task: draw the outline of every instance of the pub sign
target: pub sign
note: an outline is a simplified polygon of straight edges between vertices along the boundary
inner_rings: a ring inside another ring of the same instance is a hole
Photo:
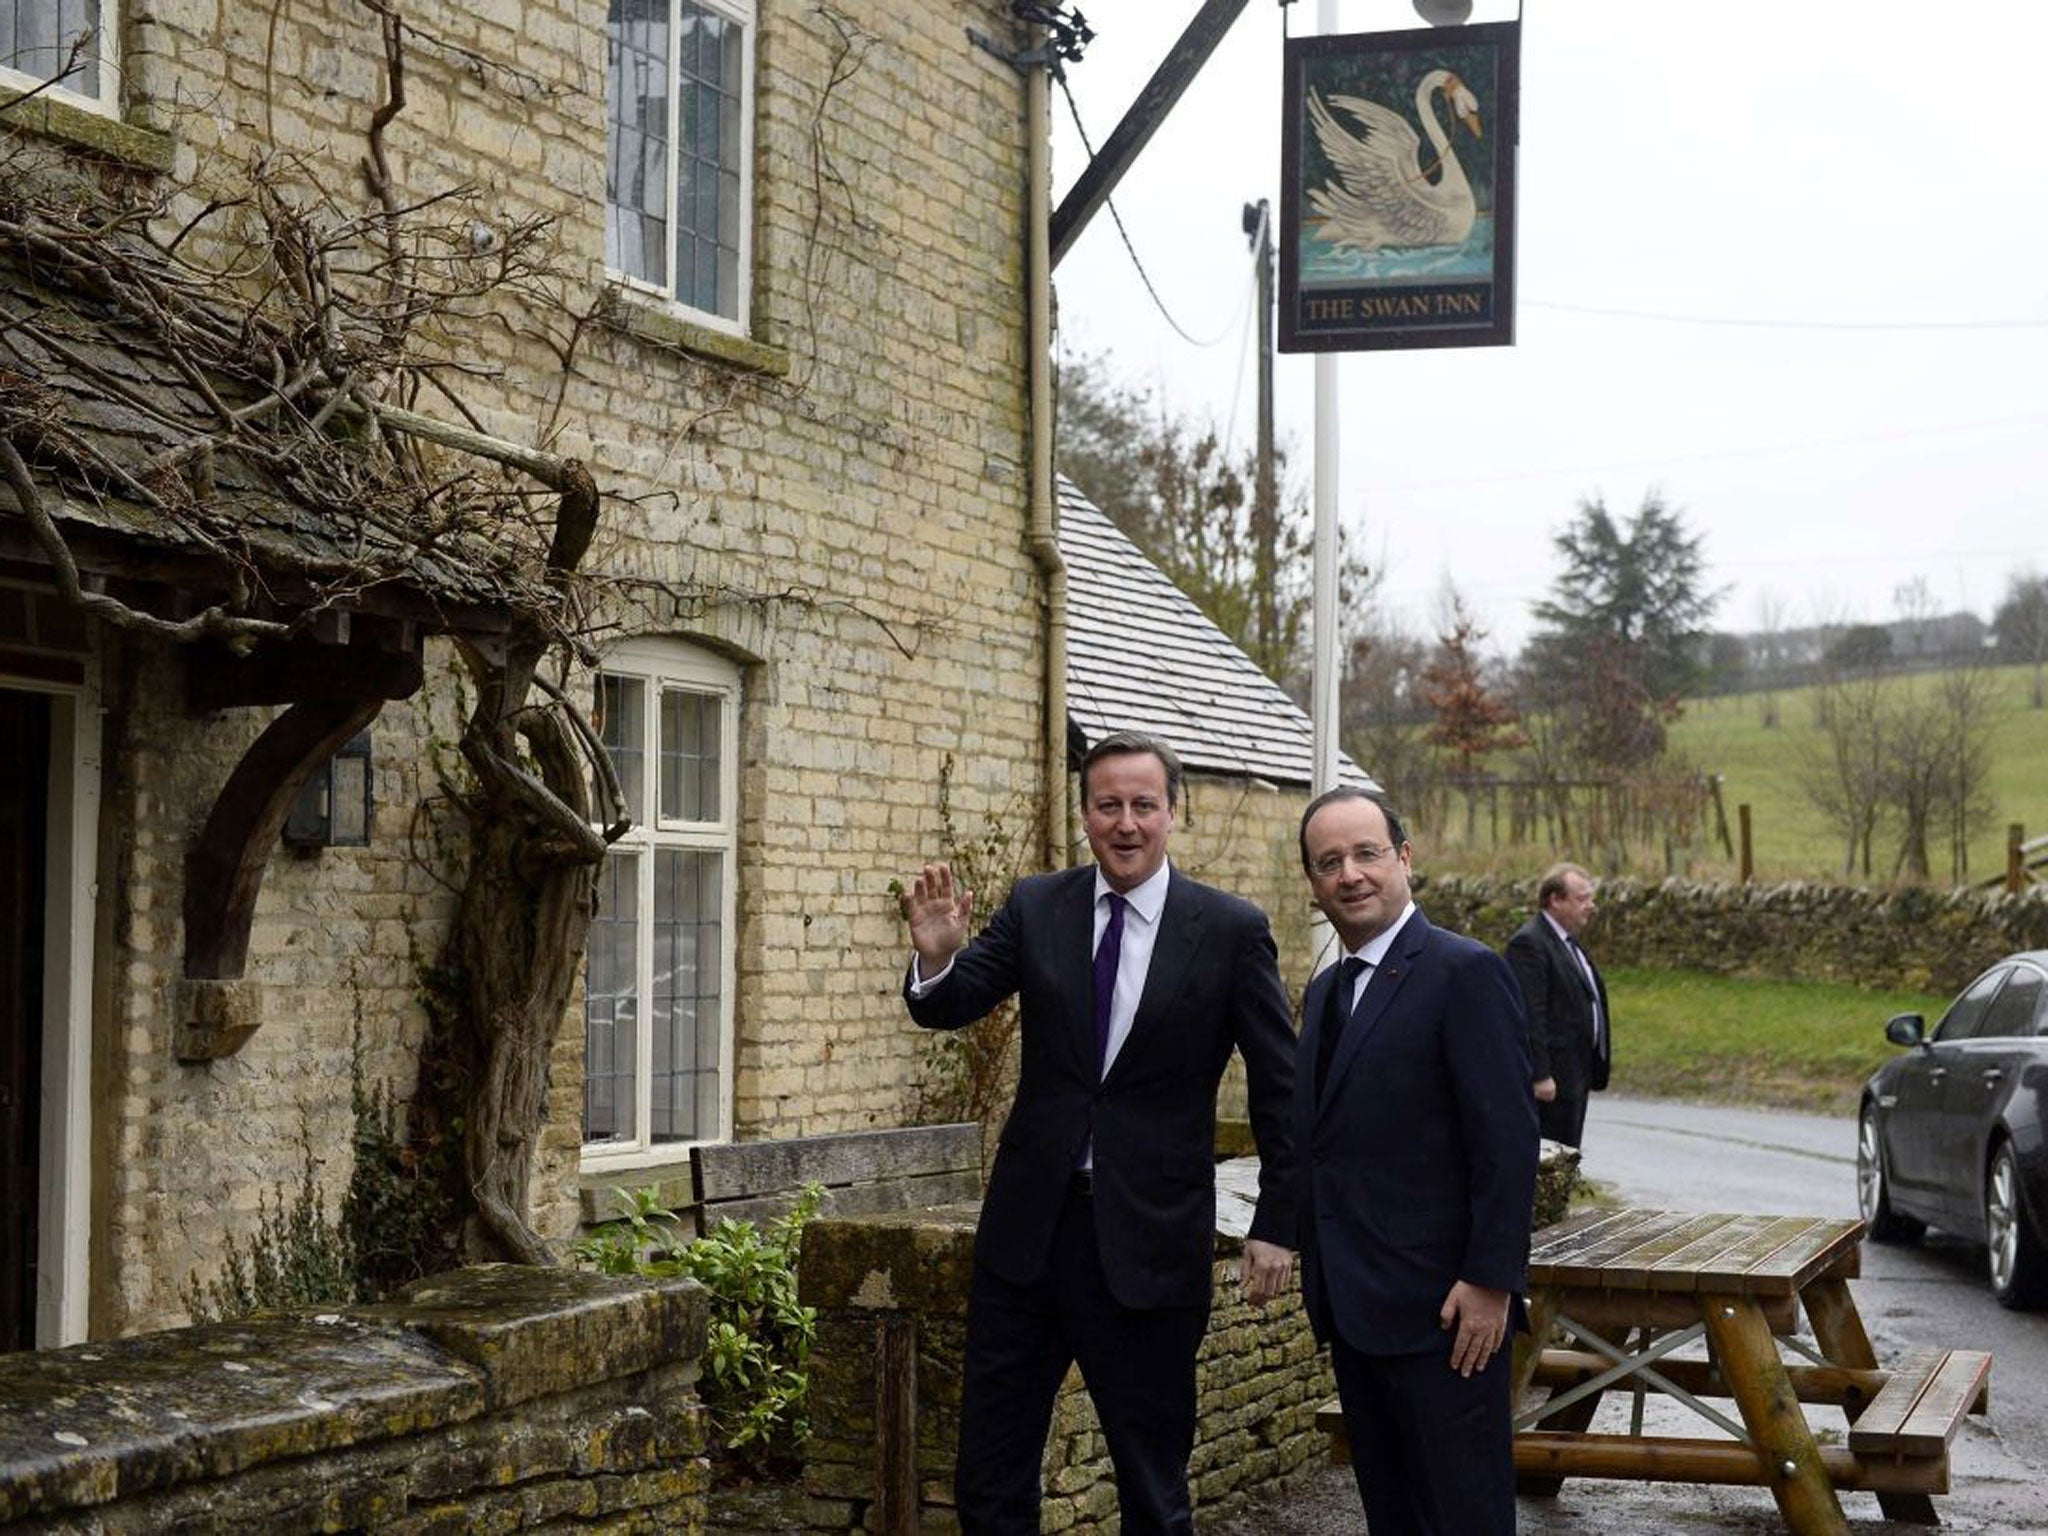
[[[1512,344],[1513,337],[1514,211],[1519,26],[1516,22],[1291,39],[1286,43],[1279,274],[1279,347],[1284,352]]]

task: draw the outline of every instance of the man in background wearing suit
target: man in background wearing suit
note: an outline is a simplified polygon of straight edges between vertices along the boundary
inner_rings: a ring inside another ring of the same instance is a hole
[[[1196,1359],[1213,1295],[1215,1114],[1218,1084],[1233,1047],[1246,1060],[1249,1112],[1262,1163],[1260,1197],[1244,1252],[1241,1288],[1254,1305],[1276,1296],[1292,1272],[1294,1170],[1288,1120],[1295,1042],[1267,918],[1248,902],[1190,880],[1168,864],[1167,846],[1182,788],[1182,766],[1165,742],[1121,732],[1098,742],[1081,765],[1081,802],[1094,865],[1025,878],[970,945],[971,893],[957,887],[946,863],[926,864],[901,902],[916,951],[905,993],[913,1020],[926,1028],[957,1029],[1020,994],[1021,1077],[994,1161],[976,1235],[955,1494],[965,1536],[1038,1536],[1042,1459],[1056,1393],[1071,1363],[1080,1365],[1113,1461],[1125,1536],[1187,1536],[1193,1530],[1187,1472],[1196,1426]]]
[[[1607,994],[1598,972],[1580,944],[1580,935],[1596,911],[1594,882],[1584,869],[1562,862],[1544,874],[1538,886],[1538,912],[1511,937],[1504,953],[1519,982],[1529,1020],[1529,1047],[1541,1134],[1575,1148],[1581,1146],[1589,1093],[1607,1087],[1612,1060]]]
[[[1515,1523],[1509,1330],[1527,1325],[1522,1305],[1538,1152],[1520,1000],[1509,968],[1488,947],[1429,923],[1410,897],[1411,851],[1398,815],[1378,793],[1343,786],[1311,801],[1300,827],[1301,854],[1315,901],[1334,926],[1344,957],[1308,984],[1295,1093],[1296,1144],[1302,1168],[1301,1247],[1305,1302],[1316,1338],[1329,1346],[1359,1487],[1371,1536],[1512,1536]]]

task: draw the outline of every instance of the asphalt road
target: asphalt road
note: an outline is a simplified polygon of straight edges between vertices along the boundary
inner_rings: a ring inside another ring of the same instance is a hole
[[[1992,1351],[1991,1413],[1967,1420],[1952,1451],[1952,1492],[1935,1500],[1946,1530],[1976,1536],[2041,1536],[2048,1531],[2048,1313],[2015,1314],[1998,1307],[1982,1276],[1983,1252],[1933,1236],[1915,1248],[1865,1245],[1863,1278],[1851,1283],[1856,1302],[1881,1360],[1935,1345]],[[1583,1171],[1620,1202],[1665,1208],[1835,1215],[1855,1214],[1854,1122],[1838,1118],[1596,1095],[1589,1118]],[[1525,1536],[1662,1536],[1672,1532],[1782,1532],[1774,1503],[1763,1490],[1585,1481],[1568,1482],[1556,1499],[1521,1499],[1518,1524]],[[1348,1473],[1320,1472],[1273,1505],[1239,1521],[1203,1526],[1205,1536],[1354,1536],[1365,1527]],[[1841,1499],[1853,1533],[1866,1536],[1924,1530],[1882,1519],[1874,1494],[1844,1493]],[[1625,1427],[1607,1421],[1625,1410],[1611,1399],[1595,1428]],[[1674,1434],[1712,1433],[1694,1421],[1673,1423]]]

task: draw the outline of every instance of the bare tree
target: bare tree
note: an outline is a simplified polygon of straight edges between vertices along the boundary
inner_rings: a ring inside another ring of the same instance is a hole
[[[1797,754],[1796,773],[1801,789],[1840,839],[1843,847],[1842,875],[1846,879],[1855,875],[1859,860],[1866,880],[1871,874],[1873,841],[1885,795],[1886,722],[1881,681],[1873,675],[1834,670],[1815,689],[1818,731]]]
[[[1388,614],[1370,615],[1346,651],[1341,690],[1342,739],[1351,756],[1391,792],[1419,823],[1430,824],[1437,795],[1436,755],[1426,738],[1428,711],[1421,698],[1421,677],[1427,655],[1425,643]]]
[[[0,107],[0,261],[36,277],[0,290],[0,471],[68,600],[100,621],[178,643],[215,636],[246,652],[433,569],[461,588],[465,606],[498,615],[498,631],[458,639],[472,705],[459,741],[468,779],[449,788],[467,822],[466,857],[434,1021],[440,1072],[421,1086],[428,1116],[459,1135],[463,1154],[452,1195],[470,1215],[470,1253],[547,1264],[555,1257],[528,1222],[528,1177],[543,1120],[547,1061],[568,1009],[592,907],[592,872],[623,827],[618,790],[592,730],[549,674],[592,656],[579,634],[589,596],[578,569],[599,523],[599,489],[583,464],[482,431],[462,392],[471,368],[461,338],[497,325],[556,355],[566,380],[591,313],[571,310],[543,221],[508,225],[469,187],[405,202],[389,173],[385,133],[403,110],[408,25],[384,10],[382,96],[366,119],[360,207],[310,167],[263,154],[203,185],[154,196],[9,133]],[[222,598],[190,616],[167,615],[97,590],[81,576],[65,511],[48,487],[169,529],[226,571]],[[112,418],[141,425],[116,450],[93,424]],[[276,536],[284,513],[304,537]]]
[[[1444,629],[1439,633],[1436,655],[1422,673],[1423,699],[1437,716],[1425,739],[1453,754],[1466,804],[1466,835],[1469,842],[1476,833],[1475,772],[1489,755],[1526,745],[1528,738],[1517,726],[1518,713],[1512,701],[1485,676],[1484,659],[1477,650],[1487,633],[1467,611],[1462,595],[1450,586],[1445,595]]]

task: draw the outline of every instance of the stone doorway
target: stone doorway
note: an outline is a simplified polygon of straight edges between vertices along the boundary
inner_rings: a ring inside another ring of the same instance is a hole
[[[45,914],[47,909],[48,813],[52,700],[44,695],[0,689],[0,1351],[33,1348],[36,1332]]]

